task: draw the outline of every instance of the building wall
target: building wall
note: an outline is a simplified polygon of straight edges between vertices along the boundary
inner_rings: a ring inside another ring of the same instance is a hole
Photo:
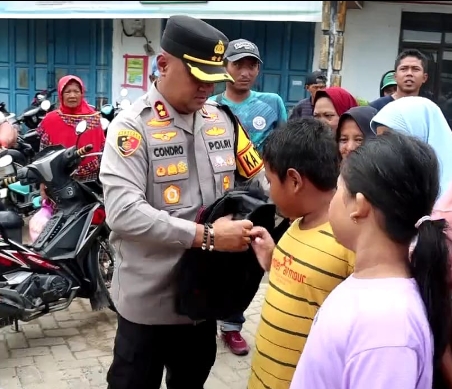
[[[125,54],[134,55],[146,55],[143,46],[146,42],[145,38],[141,37],[128,37],[124,35],[120,19],[115,19],[113,22],[113,60],[112,83],[112,89],[113,101],[119,98],[121,87],[124,81],[125,62],[123,57]],[[158,53],[160,46],[160,41],[162,21],[161,19],[145,19],[145,32],[147,37],[156,53]],[[128,98],[133,101],[143,95],[144,91],[141,89],[127,88],[129,92]],[[150,74],[151,63],[152,57],[150,57],[148,67],[148,74]]]
[[[287,22],[273,22],[235,21],[213,20],[212,24],[221,30],[225,22],[229,22],[223,32],[231,39],[238,39],[238,35],[257,43],[260,48],[264,63],[260,77],[255,88],[262,91],[279,93],[289,106],[295,104],[300,99],[305,97],[305,91],[302,85],[311,68],[313,51],[312,40],[313,32],[312,23]],[[121,20],[114,20],[113,29],[113,55],[112,92],[114,101],[118,98],[124,79],[124,55],[145,55],[143,46],[146,41],[143,37],[127,37],[123,32]],[[156,53],[160,50],[160,38],[163,25],[163,19],[146,19],[145,26],[146,35]],[[133,101],[145,92],[141,89],[127,88],[129,92],[129,99]],[[152,56],[150,57],[148,67],[150,72]],[[125,23],[125,28],[128,33],[132,32]]]
[[[395,59],[398,53],[399,45],[401,16],[403,11],[416,12],[427,12],[452,13],[452,7],[444,5],[434,5],[396,4],[384,2],[375,2],[365,1],[363,10],[349,10],[347,14],[345,33],[344,57],[342,73],[342,86],[356,96],[372,100],[379,97],[379,85],[382,74],[393,68]],[[318,69],[320,50],[320,41],[322,33],[320,23],[317,23],[316,27],[313,69]]]

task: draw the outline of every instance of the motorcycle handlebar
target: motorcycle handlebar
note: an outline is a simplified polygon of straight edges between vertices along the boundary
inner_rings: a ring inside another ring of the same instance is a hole
[[[76,154],[80,157],[81,157],[87,154],[93,149],[93,145],[91,143],[80,148],[76,151]]]
[[[82,158],[92,157],[97,156],[101,156],[104,154],[101,152],[93,152],[95,153],[91,153],[83,155]]]

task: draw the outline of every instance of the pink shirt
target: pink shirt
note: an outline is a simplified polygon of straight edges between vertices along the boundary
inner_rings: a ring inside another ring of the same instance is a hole
[[[416,282],[412,279],[395,278],[379,279],[357,279],[352,275],[333,290],[319,310],[315,318],[303,352],[296,369],[290,389],[431,389],[433,370],[433,342],[423,303]]]

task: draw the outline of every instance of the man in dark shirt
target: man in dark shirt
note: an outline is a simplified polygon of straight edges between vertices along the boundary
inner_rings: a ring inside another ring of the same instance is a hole
[[[415,49],[409,49],[400,53],[397,58],[395,64],[395,72],[394,76],[397,84],[397,89],[394,94],[382,97],[371,102],[368,104],[379,111],[387,104],[399,98],[409,96],[419,96],[420,90],[422,86],[427,80],[428,75],[427,72],[428,59],[419,51]]]
[[[320,71],[314,71],[306,77],[305,89],[309,92],[311,96],[302,100],[294,107],[289,119],[304,118],[313,117],[313,103],[315,96],[316,92],[325,88],[327,79],[326,75]]]

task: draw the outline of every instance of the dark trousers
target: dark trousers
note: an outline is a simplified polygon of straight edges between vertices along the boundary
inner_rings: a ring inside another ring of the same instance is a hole
[[[244,316],[244,313],[239,313],[241,314],[237,314],[233,315],[222,321],[221,328],[222,332],[236,331],[240,332],[242,330],[243,324],[246,320]]]
[[[132,323],[118,315],[118,327],[115,340],[113,361],[107,375],[108,389],[160,389],[164,368],[166,366],[166,383],[168,389],[202,389],[216,358],[216,336],[217,330],[215,321],[203,322],[196,325],[158,325],[150,326]]]

